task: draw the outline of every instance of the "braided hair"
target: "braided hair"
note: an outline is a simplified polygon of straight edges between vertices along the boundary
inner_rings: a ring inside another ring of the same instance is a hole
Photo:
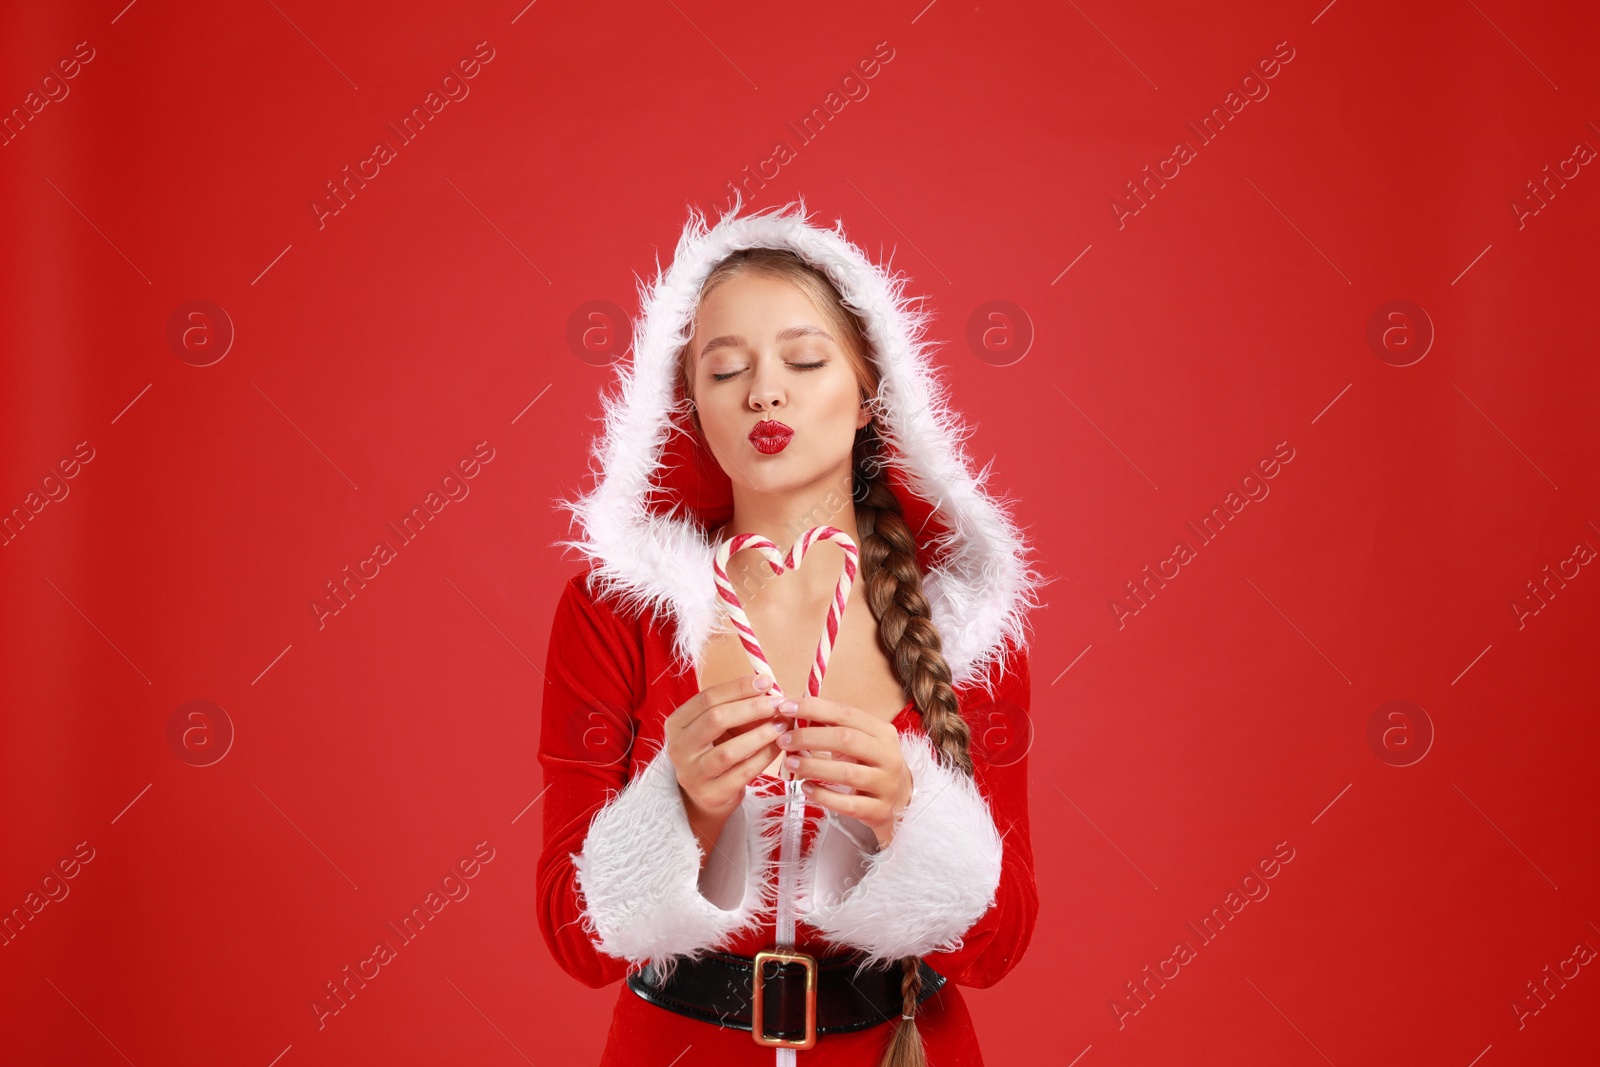
[[[940,635],[933,622],[915,556],[915,543],[896,496],[890,491],[879,457],[875,422],[860,432],[854,476],[859,530],[863,533],[861,558],[865,598],[878,622],[878,640],[921,713],[923,726],[941,763],[971,778],[970,727],[961,714],[948,663],[942,654]],[[926,1060],[914,1019],[921,993],[920,956],[902,958],[902,1014],[880,1067],[924,1067]]]
[[[852,497],[856,508],[864,598],[878,624],[877,639],[904,688],[911,694],[937,757],[944,766],[972,777],[971,734],[953,687],[952,672],[941,651],[941,637],[933,622],[916,556],[916,543],[898,500],[889,487],[876,416],[857,432],[852,459]],[[751,248],[733,252],[714,266],[701,290],[701,300],[718,284],[748,270],[793,282],[833,324],[854,367],[868,408],[876,410],[881,376],[868,354],[871,350],[861,322],[826,275],[786,248]],[[926,1054],[914,1020],[921,993],[921,957],[902,957],[902,1012],[879,1067],[926,1067]],[[692,348],[686,342],[679,359],[679,396],[690,397],[694,368]],[[699,416],[691,407],[692,418],[698,430]]]

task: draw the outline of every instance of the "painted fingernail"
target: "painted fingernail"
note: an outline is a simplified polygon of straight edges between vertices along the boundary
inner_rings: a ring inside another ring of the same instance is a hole
[[[772,677],[765,675],[759,675],[754,681],[754,687],[757,692],[763,691],[771,687],[774,681]]]
[[[779,738],[780,745],[786,746],[792,743],[793,737],[791,732],[783,732]],[[779,730],[786,730],[786,728],[780,724],[778,727]]]
[[[792,714],[798,711],[798,704],[792,700],[786,700],[779,706],[779,710],[788,714]]]
[[[785,761],[786,766],[791,769],[797,769],[800,765],[801,759],[796,756],[788,756]]]
[[[787,725],[781,722],[773,722],[769,724],[769,731],[774,734],[784,734],[786,737]]]

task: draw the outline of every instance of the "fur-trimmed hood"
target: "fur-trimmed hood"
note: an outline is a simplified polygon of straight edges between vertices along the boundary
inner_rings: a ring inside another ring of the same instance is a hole
[[[618,360],[615,388],[603,396],[603,428],[590,451],[594,488],[557,506],[569,512],[581,536],[555,544],[579,550],[592,563],[591,578],[596,595],[614,594],[626,609],[654,609],[673,618],[677,628],[676,657],[692,665],[722,621],[713,578],[714,545],[709,534],[732,516],[732,482],[692,432],[687,399],[677,387],[677,355],[692,333],[701,287],[714,265],[732,251],[757,246],[788,248],[825,273],[863,322],[881,377],[878,416],[885,476],[917,538],[925,591],[955,685],[992,684],[1006,672],[1006,647],[1027,642],[1028,618],[1043,581],[1029,564],[1029,546],[1001,503],[984,490],[990,466],[976,471],[962,444],[969,431],[947,404],[947,389],[933,364],[932,343],[922,338],[930,315],[904,294],[904,280],[874,263],[844,235],[842,220],[830,230],[811,224],[803,199],[741,216],[739,200],[713,226],[692,207],[672,261],[648,286],[639,280],[641,314],[634,320],[631,359]]]

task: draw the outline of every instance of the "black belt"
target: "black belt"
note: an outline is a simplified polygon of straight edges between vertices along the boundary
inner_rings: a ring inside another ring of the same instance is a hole
[[[860,952],[820,958],[782,948],[766,950],[750,957],[720,952],[710,952],[698,960],[680,959],[666,983],[657,982],[653,966],[627,975],[627,986],[646,1001],[685,1016],[729,1028],[750,1031],[758,1045],[810,1049],[819,1035],[864,1030],[903,1014],[902,965],[854,972],[862,957]],[[919,959],[921,978],[919,1005],[943,986],[946,978]],[[752,980],[759,960],[765,979],[757,986]],[[759,1007],[763,1024],[760,1032],[753,1029],[752,1020]]]

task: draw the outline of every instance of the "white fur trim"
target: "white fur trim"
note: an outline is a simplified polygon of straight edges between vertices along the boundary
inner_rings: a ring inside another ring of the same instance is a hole
[[[803,861],[797,912],[833,946],[864,951],[863,967],[878,965],[904,957],[958,949],[963,936],[992,906],[1001,881],[1003,845],[988,805],[971,778],[938,763],[925,733],[901,732],[901,750],[913,777],[913,794],[886,849],[867,855],[857,843],[845,848],[842,829],[823,823],[812,851]]]
[[[752,789],[728,821],[714,851],[715,868],[702,872],[702,851],[689,821],[673,766],[664,748],[592,819],[581,852],[573,855],[584,929],[592,935],[600,952],[641,965],[650,961],[670,966],[669,957],[697,956],[756,926],[777,889],[765,877],[772,839],[753,830],[770,821]]]
[[[1003,507],[984,488],[991,466],[976,471],[962,444],[969,431],[947,404],[948,390],[932,363],[932,345],[921,336],[931,315],[904,294],[904,279],[874,264],[844,235],[842,219],[830,231],[808,223],[804,200],[740,217],[738,199],[713,227],[692,206],[671,265],[648,288],[640,281],[641,314],[635,325],[631,360],[617,362],[617,391],[603,395],[603,429],[592,445],[590,466],[598,484],[577,499],[559,501],[582,535],[555,544],[576,549],[591,561],[596,594],[614,593],[627,609],[657,608],[676,620],[679,664],[697,664],[701,650],[722,625],[711,569],[716,547],[691,520],[680,515],[681,502],[667,499],[669,514],[652,515],[646,503],[662,492],[649,484],[686,402],[674,396],[677,353],[690,337],[700,289],[713,266],[733,250],[757,246],[789,248],[826,273],[864,323],[882,376],[880,432],[912,490],[939,510],[950,534],[932,544],[934,563],[923,585],[955,685],[981,683],[986,689],[1005,672],[1005,641],[1026,644],[1026,611],[1035,606],[1043,578],[1028,565],[1028,544]]]

